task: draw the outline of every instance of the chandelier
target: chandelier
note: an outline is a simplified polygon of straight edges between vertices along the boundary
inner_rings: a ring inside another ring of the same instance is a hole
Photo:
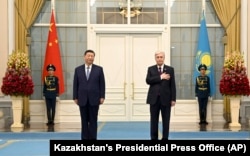
[[[120,14],[125,17],[128,17],[128,8],[130,8],[130,17],[132,17],[139,16],[141,13],[142,8],[142,4],[141,0],[129,0],[131,1],[125,0],[120,0],[119,5]],[[128,4],[130,4],[130,7],[128,7]]]

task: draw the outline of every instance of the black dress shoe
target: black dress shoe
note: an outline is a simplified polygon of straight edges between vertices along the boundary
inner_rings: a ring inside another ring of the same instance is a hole
[[[209,123],[207,121],[203,121],[203,123],[207,125]]]
[[[162,141],[167,141],[169,139],[167,138],[162,138]]]
[[[50,122],[46,123],[46,125],[50,126],[55,124],[54,123],[53,121],[48,121]]]
[[[159,139],[153,138],[150,139],[153,141],[155,141]]]

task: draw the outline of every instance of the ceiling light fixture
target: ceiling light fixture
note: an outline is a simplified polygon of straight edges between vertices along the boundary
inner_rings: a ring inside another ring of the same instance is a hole
[[[142,8],[142,4],[141,0],[120,0],[119,5],[120,14],[125,17],[128,17],[128,11],[129,13],[128,9],[130,8],[130,17],[140,16],[139,15],[141,14]],[[128,7],[129,5],[130,3],[130,7]]]

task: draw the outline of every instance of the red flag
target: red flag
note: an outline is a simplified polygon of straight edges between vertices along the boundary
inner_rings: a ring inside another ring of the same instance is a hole
[[[44,80],[44,78],[47,74],[47,67],[49,64],[53,64],[56,68],[56,70],[54,74],[59,78],[59,94],[62,94],[64,91],[64,79],[62,69],[61,57],[60,52],[59,44],[57,34],[56,25],[54,17],[54,13],[52,9],[51,18],[49,31],[48,38],[46,52],[45,57],[43,70],[42,83]]]

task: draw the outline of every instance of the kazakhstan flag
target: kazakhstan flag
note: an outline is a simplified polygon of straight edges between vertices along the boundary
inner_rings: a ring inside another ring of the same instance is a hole
[[[212,62],[210,46],[209,41],[208,35],[205,18],[204,13],[203,11],[202,18],[200,24],[199,36],[198,43],[197,51],[195,59],[194,76],[194,82],[196,81],[196,77],[200,75],[200,72],[198,71],[198,67],[200,64],[204,64],[208,67],[207,68],[206,74],[210,77],[210,82],[211,96],[213,96],[215,94],[216,90],[215,86],[216,86],[214,74],[214,68]]]

